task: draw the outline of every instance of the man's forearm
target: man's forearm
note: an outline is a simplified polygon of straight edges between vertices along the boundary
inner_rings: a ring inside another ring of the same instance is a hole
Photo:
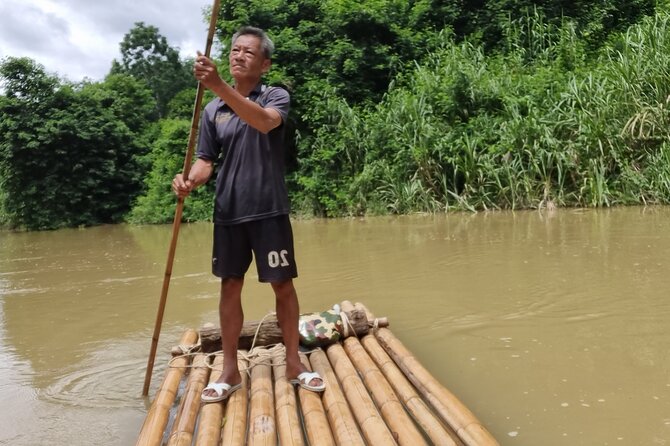
[[[197,159],[191,168],[188,176],[188,180],[192,182],[194,187],[200,186],[208,181],[213,171],[213,162],[201,159]]]
[[[252,127],[263,133],[267,133],[281,124],[281,117],[277,111],[273,109],[266,109],[254,102],[246,99],[227,83],[223,82],[211,88],[216,95],[225,101],[228,106],[233,109],[240,118]]]

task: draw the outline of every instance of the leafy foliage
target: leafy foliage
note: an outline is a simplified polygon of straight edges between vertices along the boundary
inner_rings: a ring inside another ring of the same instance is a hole
[[[585,51],[576,36],[574,24],[566,21],[559,29],[536,16],[507,24],[505,43],[509,52],[487,56],[481,45],[454,42],[448,34],[443,34],[443,45],[387,94],[380,104],[361,112],[341,102],[329,107],[330,123],[319,128],[310,162],[305,163],[302,180],[306,202],[327,215],[357,214],[363,212],[432,212],[449,209],[536,208],[559,205],[592,206],[645,203],[670,203],[666,160],[670,138],[667,106],[670,92],[666,60],[670,43],[670,16],[661,13],[624,33],[592,63],[587,62]],[[335,166],[343,176],[334,183],[330,166]],[[326,196],[320,186],[328,184]]]
[[[146,178],[146,194],[140,196],[128,217],[129,221],[133,223],[163,223],[171,221],[174,215],[176,199],[171,190],[171,180],[177,172],[182,171],[190,127],[190,121],[183,119],[165,119],[160,122],[159,137],[155,142],[147,160],[153,168]],[[213,180],[205,186],[197,189],[188,197],[188,205],[184,206],[183,219],[187,221],[194,221],[211,220],[213,213]]]
[[[156,117],[165,117],[168,113],[168,104],[176,94],[188,87],[192,87],[194,83],[191,73],[192,60],[182,61],[177,50],[169,45],[166,38],[160,34],[158,28],[143,23],[138,21],[120,43],[121,61],[113,60],[111,74],[121,73],[130,75],[146,83],[153,93],[156,106]]]
[[[43,68],[30,60],[9,58],[0,65],[0,74],[7,88],[7,95],[0,99],[0,186],[2,192],[2,221],[12,227],[24,227],[28,229],[44,229],[120,221],[129,208],[133,196],[141,191],[141,168],[137,156],[147,150],[147,142],[141,137],[153,105],[148,91],[130,77],[112,76],[103,83],[76,85],[62,84],[56,78],[45,73]]]
[[[509,0],[462,2],[434,0],[251,0],[245,3],[223,0],[217,33],[223,46],[216,58],[221,74],[226,74],[229,38],[241,24],[265,28],[278,46],[267,83],[285,85],[292,93],[288,148],[289,190],[296,210],[304,214],[332,216],[378,213],[435,212],[456,209],[540,208],[547,206],[601,206],[635,203],[668,203],[670,199],[669,88],[668,1],[647,0],[588,2]],[[124,215],[132,222],[162,223],[172,220],[175,200],[170,188],[171,177],[182,168],[195,92],[189,60],[182,60],[154,26],[137,23],[121,41],[122,56],[104,82],[75,85],[62,82],[28,59],[5,59],[0,66],[3,94],[0,98],[0,222],[14,227],[45,228],[119,221]],[[185,220],[211,219],[212,183],[190,196],[183,211]]]
[[[542,89],[553,77],[557,83],[566,79],[564,73],[583,67],[588,54],[597,52],[613,32],[620,31],[655,10],[653,1],[588,3],[505,0],[493,2],[469,2],[373,0],[358,3],[350,0],[252,1],[244,4],[223,0],[219,24],[219,36],[224,43],[240,25],[251,23],[266,29],[277,42],[276,67],[269,77],[294,87],[293,104],[297,137],[293,155],[291,190],[294,202],[306,213],[329,215],[413,208],[405,205],[383,204],[383,200],[398,191],[423,203],[419,210],[443,209],[456,193],[460,204],[462,188],[469,185],[472,163],[461,166],[446,162],[443,145],[453,143],[449,138],[464,138],[465,152],[489,143],[490,128],[488,120],[504,107],[495,82],[537,82],[539,88],[531,92],[519,84],[521,107],[531,94],[539,94],[534,100],[550,100]],[[434,58],[458,56],[465,68],[450,63],[441,76],[443,65],[434,63]],[[472,97],[478,82],[492,83],[482,97]],[[423,76],[429,91],[418,91],[417,76]],[[466,47],[471,54],[458,54],[459,41]],[[510,67],[518,78],[505,78]],[[494,201],[485,201],[482,206],[499,207]],[[481,129],[482,136],[470,134]],[[403,187],[410,178],[412,187]]]

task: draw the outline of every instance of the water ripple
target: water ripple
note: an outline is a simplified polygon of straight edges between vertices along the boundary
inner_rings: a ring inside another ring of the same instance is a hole
[[[17,294],[19,295],[24,294],[34,295],[35,294],[44,294],[50,291],[52,289],[48,287],[35,287],[33,288],[22,288],[6,289],[2,289],[2,294],[7,296]]]
[[[152,275],[154,276],[144,275],[146,276],[129,277],[117,278],[119,277],[110,278],[106,278],[98,282],[105,284],[110,283],[128,283],[136,281],[150,279],[154,279],[159,276]]]
[[[95,408],[117,408],[128,407],[128,402],[138,397],[138,389],[135,385],[138,377],[142,375],[143,362],[139,360],[133,360],[101,365],[72,372],[62,377],[41,392],[40,396],[47,400],[57,403],[71,406]]]

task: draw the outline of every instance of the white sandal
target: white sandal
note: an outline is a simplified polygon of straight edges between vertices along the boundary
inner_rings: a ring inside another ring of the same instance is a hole
[[[304,389],[309,390],[315,392],[323,392],[325,389],[325,382],[322,378],[317,372],[312,372],[307,371],[300,373],[296,379],[291,379],[290,383],[294,385],[299,385]],[[309,384],[313,379],[319,379],[323,382],[317,386],[313,386]]]
[[[226,383],[215,383],[211,383],[204,388],[201,396],[201,400],[206,403],[210,403],[222,401],[226,399],[233,393],[237,390],[241,388],[241,382],[235,385],[231,385]],[[206,395],[205,392],[207,390],[213,390],[215,393],[215,395]]]

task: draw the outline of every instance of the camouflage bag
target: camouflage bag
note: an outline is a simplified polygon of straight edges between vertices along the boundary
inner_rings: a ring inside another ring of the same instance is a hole
[[[300,343],[305,346],[310,347],[316,347],[328,345],[337,342],[342,338],[343,326],[341,318],[338,309],[331,309],[331,310],[315,313],[304,314],[300,316],[299,323],[299,329]]]

